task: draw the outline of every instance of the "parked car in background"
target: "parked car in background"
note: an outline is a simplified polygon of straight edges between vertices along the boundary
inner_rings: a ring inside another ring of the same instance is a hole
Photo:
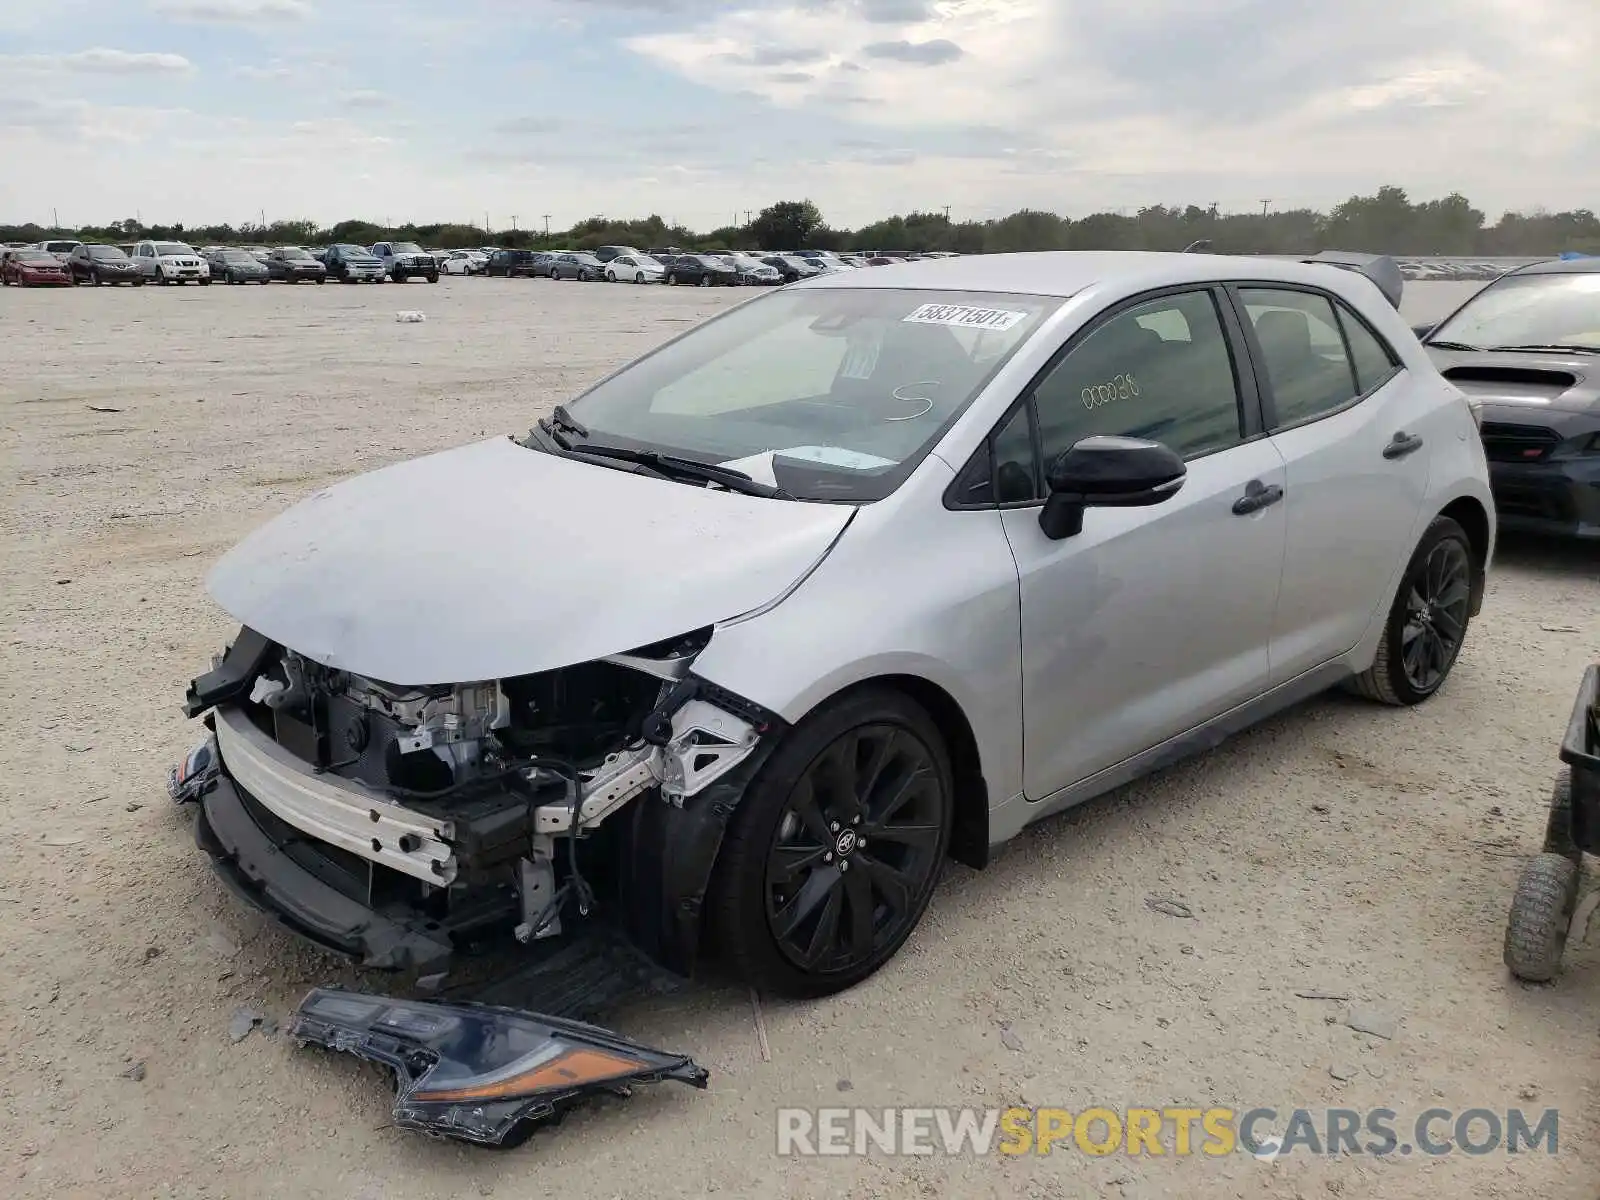
[[[276,248],[269,255],[266,265],[273,280],[289,283],[312,282],[320,284],[325,283],[327,276],[326,266],[314,258],[306,248],[290,246]]]
[[[542,256],[539,252],[523,249],[499,248],[490,253],[484,274],[491,276],[508,278],[527,277],[542,273],[540,260]]]
[[[738,282],[743,285],[774,286],[782,285],[785,281],[781,273],[775,268],[750,255],[738,252],[718,256],[732,265],[738,275]]]
[[[547,274],[552,280],[571,279],[583,281],[598,281],[604,278],[604,265],[592,255],[585,252],[565,252],[553,256],[547,265]]]
[[[655,259],[639,252],[631,252],[614,257],[605,263],[605,278],[612,282],[629,282],[637,284],[658,283],[665,277],[665,267]]]
[[[0,284],[24,286],[70,286],[72,281],[65,264],[52,253],[36,247],[6,250],[0,261]]]
[[[423,277],[430,283],[437,283],[439,278],[439,265],[437,260],[414,242],[376,242],[370,250],[383,264],[388,277],[399,284],[415,277]]]
[[[684,254],[675,258],[667,268],[666,280],[670,285],[715,286],[736,286],[739,281],[738,273],[732,264],[708,254]]]
[[[136,249],[136,243],[118,244],[117,248],[121,250],[126,255],[131,259]]]
[[[642,253],[638,248],[627,246],[601,246],[592,252],[594,257],[603,263],[608,263],[621,256],[638,256]]]
[[[203,285],[210,284],[209,264],[190,246],[184,242],[146,240],[136,243],[134,261],[144,279],[166,285],[194,282]]]
[[[1501,529],[1600,540],[1600,257],[1540,262],[1515,268],[1480,290],[1432,330],[1422,330],[1424,347],[1445,379],[1465,393],[1477,410]]]
[[[36,244],[37,248],[53,255],[59,261],[65,263],[70,254],[82,243],[75,240],[45,240]]]
[[[383,262],[366,248],[353,244],[336,244],[328,248],[323,260],[329,278],[335,279],[343,283],[382,283],[387,276]]]
[[[446,253],[441,263],[441,273],[462,276],[484,274],[487,266],[487,257],[474,250],[454,250]]]
[[[67,270],[74,283],[87,283],[95,285],[125,283],[135,286],[142,286],[143,279],[132,259],[116,246],[101,244],[79,244],[66,259]]]
[[[270,256],[270,249],[265,247],[255,246],[251,246],[243,248],[264,265]]]
[[[821,269],[810,261],[802,257],[786,255],[771,255],[761,258],[762,262],[776,270],[786,284],[814,277],[821,274]]]
[[[223,247],[216,250],[207,258],[212,277],[228,284],[269,283],[272,274],[267,266],[247,250]]]

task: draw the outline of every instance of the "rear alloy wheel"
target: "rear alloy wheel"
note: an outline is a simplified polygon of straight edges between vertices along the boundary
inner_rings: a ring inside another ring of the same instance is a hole
[[[641,284],[645,283],[645,274],[641,271],[636,273],[634,282],[637,284]]]
[[[1450,517],[1438,517],[1429,525],[1406,570],[1386,621],[1373,665],[1351,683],[1360,694],[1385,704],[1401,706],[1417,705],[1439,691],[1463,647],[1477,574],[1471,546],[1462,527]]]
[[[813,715],[785,737],[743,797],[730,822],[713,881],[712,928],[722,951],[751,986],[782,996],[813,997],[836,993],[869,977],[900,949],[927,909],[947,851],[954,810],[953,776],[938,727],[921,707],[898,691],[859,691]]]
[[[711,279],[709,274],[702,274],[698,281],[698,286],[705,287],[709,287],[711,284]]]

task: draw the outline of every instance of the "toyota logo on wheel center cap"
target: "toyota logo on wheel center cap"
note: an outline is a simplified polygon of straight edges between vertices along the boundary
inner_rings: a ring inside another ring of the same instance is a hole
[[[854,829],[845,829],[837,836],[835,850],[837,855],[842,858],[850,854],[857,847],[858,837]]]

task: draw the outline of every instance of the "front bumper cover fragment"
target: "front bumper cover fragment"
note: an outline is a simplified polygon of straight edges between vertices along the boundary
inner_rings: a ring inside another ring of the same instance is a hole
[[[518,1010],[477,1004],[416,1001],[319,988],[305,996],[287,1031],[301,1043],[353,1054],[392,1069],[397,1084],[392,1118],[397,1126],[479,1145],[508,1148],[524,1142],[539,1124],[556,1121],[574,1104],[601,1094],[628,1096],[632,1084],[676,1080],[704,1090],[710,1075],[688,1057],[651,1049],[594,1026]]]

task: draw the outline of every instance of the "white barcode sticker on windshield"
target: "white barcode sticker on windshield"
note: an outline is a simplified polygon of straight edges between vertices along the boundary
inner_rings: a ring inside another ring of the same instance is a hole
[[[901,320],[905,323],[923,323],[1001,331],[1008,330],[1026,318],[1028,314],[1024,312],[991,309],[960,305],[930,303],[922,305]]]

